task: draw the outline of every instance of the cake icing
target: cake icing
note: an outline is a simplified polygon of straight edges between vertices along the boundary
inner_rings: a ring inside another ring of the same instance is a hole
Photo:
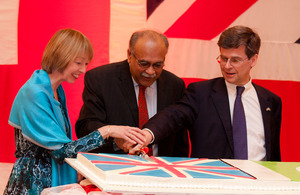
[[[113,185],[127,185],[150,186],[165,186],[170,187],[175,186],[179,188],[196,187],[205,180],[244,180],[254,180],[254,177],[220,160],[190,158],[168,157],[151,157],[152,161],[146,160],[138,156],[114,154],[98,154],[80,153],[77,158],[79,162],[88,167],[106,183]]]
[[[271,192],[273,193],[277,191],[289,193],[289,192],[296,193],[300,192],[300,183],[287,180],[278,179],[268,180],[258,179],[254,176],[242,170],[237,166],[233,166],[224,160],[218,159],[202,159],[192,158],[170,157],[153,157],[149,160],[138,156],[121,154],[107,154],[79,153],[76,162],[80,164],[81,171],[85,173],[87,178],[91,177],[96,185],[100,183],[102,184],[97,186],[111,186],[107,189],[120,189],[130,191],[137,189],[146,189],[151,192],[177,192],[175,191],[193,192],[201,190],[213,190],[227,192],[231,191],[244,193],[246,191],[256,194]],[[241,161],[243,164],[249,161]],[[234,160],[235,164],[239,161]]]

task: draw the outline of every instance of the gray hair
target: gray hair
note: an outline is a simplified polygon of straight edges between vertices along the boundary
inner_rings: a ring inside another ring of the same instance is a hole
[[[133,52],[134,47],[139,38],[146,37],[150,38],[149,39],[157,41],[157,40],[161,38],[164,42],[167,50],[168,50],[169,44],[167,37],[161,33],[158,32],[153,30],[140,30],[142,31],[137,31],[133,33],[129,41],[129,48],[130,52]]]

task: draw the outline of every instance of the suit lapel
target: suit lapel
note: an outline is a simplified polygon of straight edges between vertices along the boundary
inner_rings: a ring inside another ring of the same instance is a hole
[[[157,112],[158,112],[164,108],[168,105],[166,95],[165,95],[166,93],[165,92],[167,91],[166,87],[168,87],[164,84],[165,82],[165,77],[163,71],[162,74],[160,76],[157,80]]]
[[[119,90],[122,92],[123,96],[124,97],[120,97],[120,101],[125,101],[128,106],[134,120],[136,124],[137,127],[138,125],[138,106],[137,104],[135,92],[132,79],[129,68],[129,63],[128,65],[127,61],[123,61],[125,62],[120,66],[118,71],[119,73],[118,78],[119,76],[119,81],[118,86],[119,84]]]
[[[227,137],[229,143],[232,151],[233,151],[233,141],[232,128],[230,111],[229,106],[228,94],[227,89],[225,84],[225,80],[222,78],[219,79],[218,78],[212,88],[212,91],[211,96],[219,116],[221,120],[225,130]]]
[[[254,86],[257,93],[258,98],[260,105],[264,127],[265,138],[266,154],[271,154],[271,138],[271,128],[270,123],[272,115],[272,103],[269,97],[264,91],[261,87],[253,83],[253,87]]]

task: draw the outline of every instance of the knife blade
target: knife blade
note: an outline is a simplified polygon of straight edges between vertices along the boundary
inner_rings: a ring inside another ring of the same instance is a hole
[[[147,151],[148,151],[150,150],[146,147],[144,148],[140,149],[142,150],[137,151],[137,156],[139,156],[145,159],[146,160],[153,162],[155,162],[155,160],[148,156]]]

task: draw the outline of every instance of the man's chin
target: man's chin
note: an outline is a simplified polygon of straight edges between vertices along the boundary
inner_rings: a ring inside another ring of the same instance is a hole
[[[149,87],[156,81],[153,79],[143,79],[143,82],[142,80],[141,85],[148,87]]]
[[[229,77],[224,77],[224,78],[227,82],[231,84],[235,84],[236,82],[237,81],[233,78]]]

